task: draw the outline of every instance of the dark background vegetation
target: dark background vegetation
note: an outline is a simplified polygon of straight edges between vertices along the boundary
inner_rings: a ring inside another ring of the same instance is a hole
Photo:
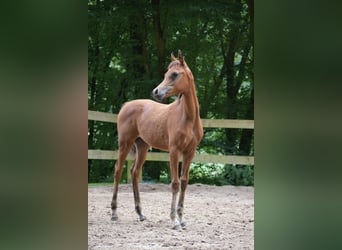
[[[141,0],[130,1],[88,0],[88,110],[117,113],[126,101],[143,98],[150,99],[151,90],[161,82],[170,59],[170,53],[181,49],[194,75],[200,107],[200,118],[254,119],[253,43],[254,7],[253,1],[238,0],[218,1],[175,1]],[[200,153],[235,155],[254,155],[254,130],[242,129],[205,129],[205,135],[197,150]],[[254,166],[237,166],[218,164],[196,164],[191,167],[190,182],[198,182],[214,184],[254,185]],[[116,125],[94,121],[88,121],[88,149],[117,150],[117,138]],[[114,161],[88,160],[88,182],[113,181]],[[143,170],[143,180],[148,181],[169,182],[169,163],[146,161]]]

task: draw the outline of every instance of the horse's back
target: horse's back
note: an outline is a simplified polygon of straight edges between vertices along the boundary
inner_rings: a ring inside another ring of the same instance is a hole
[[[159,109],[162,109],[163,104],[158,103],[151,100],[145,99],[138,99],[136,100],[130,101],[125,103],[121,109],[118,115],[118,120],[117,122],[119,130],[122,126],[131,126],[139,124],[144,121],[153,122],[154,119],[158,112],[159,113],[160,113]]]
[[[158,110],[162,109],[165,104],[161,104],[151,100],[147,99],[139,99],[131,101],[125,103],[121,109],[118,116],[118,122],[122,120],[122,119],[129,118],[135,119],[140,117],[141,115],[156,112],[158,112]]]

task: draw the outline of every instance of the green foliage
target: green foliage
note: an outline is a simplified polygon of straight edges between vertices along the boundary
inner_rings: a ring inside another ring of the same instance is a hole
[[[169,170],[169,163],[165,162],[149,162],[149,164],[145,164],[147,163],[146,161],[143,169],[143,173],[142,173],[144,181],[161,182],[161,176],[164,175],[168,174]]]
[[[250,186],[254,185],[254,167],[252,166],[240,166],[228,165],[223,175],[225,180],[228,184],[235,185]]]
[[[192,164],[190,171],[189,178],[189,183],[191,184],[195,183],[199,183],[215,185],[222,185],[224,184],[221,177],[223,171],[224,165],[220,164]]]
[[[170,171],[165,170],[163,171],[162,171],[160,176],[160,180],[159,180],[161,183],[168,184],[171,182]]]
[[[108,182],[113,181],[114,161],[107,161],[101,160],[103,161],[92,161],[91,169],[88,170],[88,182],[92,183],[97,182]]]
[[[217,186],[226,185],[249,186],[254,185],[254,166],[240,166],[217,164],[193,164],[190,171],[190,177],[189,184],[196,183],[200,183],[214,185],[219,185]]]

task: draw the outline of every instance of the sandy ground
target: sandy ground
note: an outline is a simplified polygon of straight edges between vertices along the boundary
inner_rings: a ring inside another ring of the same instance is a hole
[[[142,222],[138,221],[138,217],[134,210],[132,185],[123,184],[119,185],[118,203],[118,212],[119,220],[115,222],[110,220],[111,214],[110,206],[112,195],[112,186],[88,187],[88,249],[206,249],[254,249],[254,187],[242,187],[226,186],[218,187],[199,184],[189,185],[185,196],[184,215],[187,225],[184,229],[174,230],[169,218],[171,198],[171,190],[169,185],[159,184],[140,184],[142,210],[147,219]]]

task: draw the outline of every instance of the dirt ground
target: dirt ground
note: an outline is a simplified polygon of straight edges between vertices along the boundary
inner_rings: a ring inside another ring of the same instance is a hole
[[[198,184],[189,185],[186,193],[184,207],[184,218],[188,225],[183,229],[176,230],[172,229],[172,224],[169,218],[171,198],[171,189],[169,185],[159,184],[140,184],[142,210],[147,219],[142,222],[138,221],[138,217],[134,210],[134,204],[132,186],[128,184],[121,184],[119,188],[118,201],[118,211],[119,221],[111,221],[111,210],[110,206],[112,195],[112,187],[106,186],[88,187],[88,249],[206,249],[254,249],[254,187],[246,187],[222,186],[221,187]]]

